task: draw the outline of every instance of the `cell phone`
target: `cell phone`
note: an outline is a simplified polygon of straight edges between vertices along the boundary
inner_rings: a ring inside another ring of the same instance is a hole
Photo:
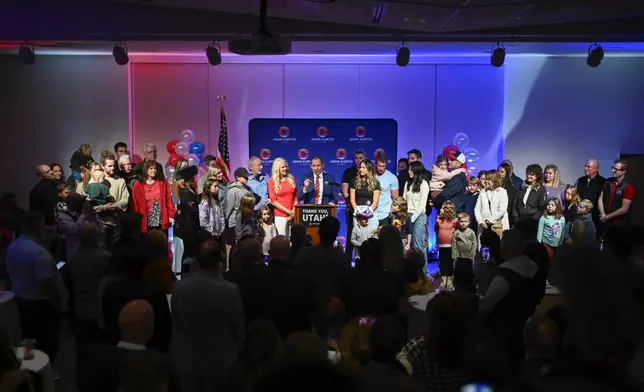
[[[372,324],[376,321],[371,319],[365,318],[361,318],[359,321],[359,325],[365,325]]]
[[[482,247],[481,250],[482,263],[486,263],[489,261],[490,257],[490,251],[489,247]]]
[[[461,387],[461,392],[493,392],[494,390],[490,385],[482,384],[467,384]]]

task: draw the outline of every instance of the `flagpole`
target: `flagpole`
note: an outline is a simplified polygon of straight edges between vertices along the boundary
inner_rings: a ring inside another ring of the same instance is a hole
[[[216,97],[217,101],[220,102],[220,105],[223,106],[225,101],[227,100],[227,97],[225,95],[221,94]]]

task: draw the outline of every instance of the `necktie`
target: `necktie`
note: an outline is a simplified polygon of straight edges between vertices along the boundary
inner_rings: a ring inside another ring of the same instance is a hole
[[[314,187],[314,204],[318,204],[319,195],[320,191],[320,180],[319,175],[316,175]]]

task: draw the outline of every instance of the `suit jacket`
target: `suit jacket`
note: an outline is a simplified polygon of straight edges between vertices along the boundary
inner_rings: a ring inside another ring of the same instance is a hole
[[[297,192],[297,196],[298,200],[302,200],[304,204],[315,204],[314,195],[314,176],[312,172],[302,177],[302,182],[298,185]],[[323,172],[322,177],[323,184],[321,204],[327,204],[332,203],[337,204],[337,197],[339,190],[336,185],[332,185],[329,183],[336,183],[335,177],[327,173]],[[307,193],[303,192],[304,182],[307,179],[311,181],[311,185],[310,185]]]
[[[508,211],[508,207],[509,201],[507,191],[500,186],[488,194],[487,190],[480,191],[475,210],[475,216],[478,223],[489,221],[492,223],[501,222],[504,230],[510,229]],[[478,229],[479,233],[483,230],[479,227]]]

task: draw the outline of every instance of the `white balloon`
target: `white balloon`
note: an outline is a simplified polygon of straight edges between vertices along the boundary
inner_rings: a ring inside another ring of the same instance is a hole
[[[187,142],[181,141],[182,142],[178,142],[175,147],[175,152],[179,155],[183,157],[185,157],[188,153],[189,155],[189,146]]]
[[[199,162],[199,158],[197,155],[193,154],[189,154],[185,156],[185,158],[190,166],[198,166]]]
[[[194,141],[195,139],[195,135],[193,131],[189,129],[187,129],[180,132],[180,140],[186,142],[186,143],[190,143]]]
[[[464,149],[463,154],[465,155],[466,159],[467,162],[470,163],[478,161],[480,157],[480,155],[477,149],[468,147]]]
[[[453,144],[458,147],[461,151],[469,145],[470,140],[468,135],[462,132],[458,132],[455,136],[453,140]]]
[[[166,178],[167,178],[170,183],[174,177],[175,172],[175,168],[172,166],[168,165],[167,167],[166,165],[165,172]]]

